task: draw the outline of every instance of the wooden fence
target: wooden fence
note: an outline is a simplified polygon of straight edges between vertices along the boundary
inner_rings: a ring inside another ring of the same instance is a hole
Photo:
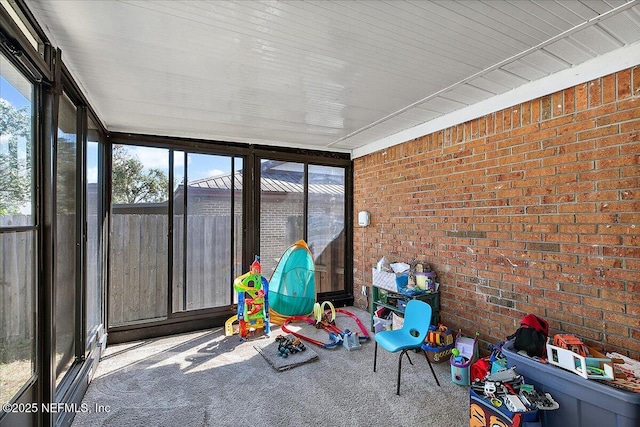
[[[112,216],[110,243],[109,326],[114,326],[166,317],[168,296],[168,217],[164,214],[116,214]],[[183,217],[178,215],[174,219],[173,297],[172,311],[180,311],[229,305],[233,295],[231,284],[234,278],[241,274],[242,249],[241,245],[242,225],[239,217],[234,221],[236,239],[234,251],[233,272],[231,266],[230,216],[189,215],[187,227],[186,292],[183,271],[185,263],[183,256]],[[34,334],[35,260],[36,231],[0,233],[0,344],[12,341],[29,341]],[[341,277],[331,277],[331,273],[341,269],[343,242],[329,244],[317,259],[317,284],[319,292],[332,291],[343,284]],[[74,257],[73,233],[66,232],[58,236],[57,257]],[[56,281],[73,283],[75,264],[62,261],[56,268]],[[29,225],[30,218],[24,216],[1,216],[1,225]],[[57,298],[56,311],[63,313],[73,309],[73,298]],[[58,229],[73,230],[75,216],[58,217]],[[265,275],[269,278],[272,272],[268,265],[279,257],[282,251],[263,258]],[[95,279],[97,265],[95,257],[88,256],[87,277]],[[87,307],[92,311],[99,309],[97,297],[89,294]],[[88,253],[96,253],[97,238],[88,243]],[[61,323],[59,332],[73,332],[73,323],[65,329]],[[90,217],[90,227],[95,227],[94,218]]]
[[[6,348],[26,347],[30,352],[30,341],[34,336],[36,306],[35,299],[37,273],[36,260],[37,230],[26,230],[0,233],[0,344],[5,343]],[[55,269],[56,278],[55,282],[56,344],[62,346],[66,343],[71,342],[75,333],[75,312],[76,248],[75,230],[76,226],[76,217],[72,214],[61,214],[56,217],[57,233],[55,247],[56,264]],[[21,215],[5,215],[0,217],[0,226],[31,226],[32,217]]]
[[[118,214],[112,216],[110,246],[109,326],[116,326],[130,323],[167,317],[168,283],[168,216],[161,214]],[[183,273],[184,261],[183,216],[174,217],[173,294],[172,310],[179,311],[229,305],[231,301],[233,278],[240,274],[241,259],[237,259],[235,273],[230,269],[230,231],[231,221],[229,216],[189,215],[187,227],[186,292]],[[238,218],[235,222],[236,244],[240,246],[241,222]],[[242,252],[240,247],[236,255]]]
[[[34,303],[35,293],[36,269],[34,256],[36,247],[36,230],[0,233],[0,360],[4,357],[11,357],[17,355],[3,354],[11,348],[15,350],[19,347],[25,347],[30,351],[31,340],[35,333],[34,328],[35,307]],[[31,217],[22,215],[2,215],[0,219],[0,224],[4,226],[19,226],[31,224]]]

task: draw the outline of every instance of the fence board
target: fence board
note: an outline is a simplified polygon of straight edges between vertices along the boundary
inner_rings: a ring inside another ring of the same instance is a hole
[[[167,275],[167,219],[165,215],[117,214],[112,216],[110,274],[109,292],[110,326],[115,326],[143,320],[166,317]]]
[[[110,248],[109,263],[110,267],[109,282],[108,305],[109,309],[109,325],[113,326],[123,322],[124,316],[123,308],[124,286],[124,247],[125,249],[123,231],[128,230],[129,220],[129,215],[113,215],[111,222],[112,226],[110,238]]]
[[[35,271],[35,231],[29,230],[27,231],[9,232],[0,234],[0,298],[0,360],[29,357],[31,346],[31,341],[34,336],[34,304],[36,280]],[[22,216],[15,222],[9,215],[1,217],[4,224],[15,225],[27,225]]]
[[[183,310],[184,297],[183,295],[184,287],[183,274],[184,260],[182,256],[183,252],[183,236],[184,228],[182,220],[183,216],[179,215],[174,217],[174,229],[173,244],[174,248],[173,257],[173,289],[172,296],[173,300],[172,305],[174,313]]]
[[[111,254],[111,278],[109,300],[111,326],[166,316],[168,271],[167,267],[168,253],[167,240],[168,224],[166,215],[146,214],[119,214],[112,217]],[[188,220],[187,239],[187,284],[187,310],[230,305],[232,293],[231,283],[233,279],[230,267],[230,240],[229,236],[231,219],[227,216],[191,215]],[[182,272],[185,265],[183,257],[183,217],[177,214],[174,218],[173,295],[173,311],[182,311],[183,293],[184,286]],[[235,223],[236,237],[241,238],[241,222],[238,217]],[[122,310],[117,309],[119,305],[123,306]]]

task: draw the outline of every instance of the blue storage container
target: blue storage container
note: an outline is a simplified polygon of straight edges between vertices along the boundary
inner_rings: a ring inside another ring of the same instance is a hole
[[[515,366],[517,372],[525,378],[526,382],[533,385],[537,391],[550,393],[553,398],[560,406],[558,410],[544,411],[538,411],[543,427],[583,427],[587,426],[608,427],[640,427],[640,394],[622,389],[612,387],[599,381],[586,379],[578,375],[549,364],[544,364],[530,358],[517,353],[512,340],[504,344],[501,352],[506,356],[509,367]]]

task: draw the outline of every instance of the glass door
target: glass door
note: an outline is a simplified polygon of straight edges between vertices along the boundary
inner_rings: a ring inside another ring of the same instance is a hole
[[[114,145],[112,152],[112,175],[110,257],[109,322],[110,327],[155,320],[167,319],[168,271],[168,185],[169,149],[124,145]]]
[[[56,226],[54,257],[55,270],[54,295],[55,353],[55,369],[56,385],[58,385],[75,360],[76,348],[76,314],[77,252],[79,247],[77,190],[78,178],[77,170],[78,154],[77,127],[77,108],[67,95],[63,94],[60,98],[55,162],[56,198],[55,204]]]
[[[32,130],[34,126],[33,103],[33,84],[20,73],[4,56],[0,54],[0,337],[0,403],[5,404],[13,400],[36,373],[36,319],[37,253],[37,226],[35,214],[36,189],[33,162],[34,147]]]
[[[103,307],[102,243],[103,195],[101,182],[103,183],[101,163],[102,155],[104,147],[100,139],[98,127],[92,120],[88,118],[88,127],[86,149],[85,178],[86,228],[86,247],[85,251],[86,273],[86,296],[85,300],[86,324],[86,349],[90,350],[92,344],[98,337],[99,330],[103,323]]]
[[[307,216],[308,244],[314,256],[316,271],[317,293],[345,291],[345,282],[344,278],[346,242],[345,237],[345,168],[314,165],[310,165],[308,169],[308,212]]]
[[[263,272],[269,278],[272,274],[279,259],[287,248],[300,239],[305,240],[313,256],[315,265],[316,292],[320,294],[343,293],[347,291],[345,284],[346,243],[345,230],[346,203],[345,192],[346,167],[316,165],[297,162],[262,159],[260,165],[260,253]]]
[[[231,284],[234,278],[240,275],[242,246],[242,158],[179,151],[174,153],[174,182],[178,184],[174,187],[173,246],[173,309],[176,312],[228,306],[232,303],[232,289]]]
[[[287,248],[297,241],[305,238],[305,167],[304,163],[278,161],[262,159],[260,166],[260,249],[259,254],[263,273],[267,279],[271,277],[280,258]]]

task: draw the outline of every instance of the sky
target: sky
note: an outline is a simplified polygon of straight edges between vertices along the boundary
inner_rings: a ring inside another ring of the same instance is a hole
[[[24,96],[15,89],[11,84],[7,82],[4,78],[0,77],[0,97],[8,101],[12,105],[17,108],[29,105],[30,101]]]
[[[231,157],[205,154],[198,154],[190,153],[188,156],[188,180],[191,181],[223,174],[227,174],[231,172]],[[130,154],[136,156],[143,164],[147,170],[151,168],[159,169],[163,171],[168,175],[168,165],[169,161],[168,157],[169,149],[137,146],[128,146],[128,151]],[[177,183],[181,182],[184,172],[184,157],[183,152],[176,152],[174,156],[174,161],[175,179]],[[236,170],[242,169],[242,160],[237,158],[234,165]]]

